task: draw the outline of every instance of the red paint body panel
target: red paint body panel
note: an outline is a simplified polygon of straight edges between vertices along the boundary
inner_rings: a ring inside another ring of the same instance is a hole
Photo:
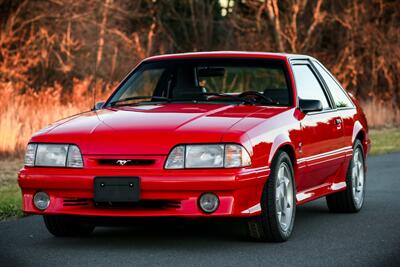
[[[274,156],[278,150],[283,148],[292,150],[298,205],[306,202],[346,188],[345,176],[351,158],[354,139],[361,133],[364,138],[365,157],[369,149],[368,126],[364,115],[357,102],[352,98],[356,108],[337,110],[315,114],[304,114],[298,108],[295,82],[291,71],[290,62],[291,55],[260,53],[216,52],[158,56],[145,61],[181,58],[233,57],[240,58],[269,58],[285,60],[293,89],[294,105],[290,107],[193,103],[187,104],[172,103],[153,105],[109,108],[94,112],[88,112],[58,122],[32,136],[31,143],[66,143],[78,145],[83,155],[84,169],[24,167],[20,172],[18,179],[23,195],[23,209],[25,213],[46,214],[67,214],[91,216],[229,216],[253,216],[260,213],[261,193],[270,173],[270,165]],[[251,155],[252,165],[245,168],[190,170],[165,170],[164,165],[168,154],[174,146],[179,144],[198,143],[221,143],[241,143]],[[107,208],[95,206],[93,202],[93,181],[95,176],[140,176],[141,200],[157,200],[174,203],[178,205],[165,208]],[[216,212],[209,214],[203,213],[198,206],[198,197],[205,192],[215,192],[220,199],[220,205]],[[142,159],[153,160],[153,164],[146,166],[103,166],[98,164],[98,159]],[[40,211],[33,206],[32,197],[36,191],[47,191],[51,197],[50,207],[44,211]],[[86,205],[64,205],[69,201],[84,199]],[[337,117],[343,121],[340,125],[334,124]]]
[[[20,175],[20,185],[24,190],[24,208],[26,212],[36,212],[32,204],[32,197],[38,188],[47,192],[51,195],[53,205],[43,213],[50,214],[66,214],[108,216],[196,216],[205,215],[198,209],[197,198],[204,192],[211,191],[217,193],[220,199],[220,208],[211,216],[221,216],[225,215],[238,216],[246,216],[248,208],[258,204],[259,200],[256,193],[261,193],[262,187],[270,173],[268,168],[229,171],[223,170],[216,170],[211,174],[207,170],[167,171],[160,166],[155,170],[131,168],[127,167],[122,170],[98,168],[94,167],[90,170],[78,170],[74,173],[65,174],[62,170],[43,169],[40,175],[30,173],[33,169],[25,169]],[[133,209],[107,209],[95,208],[93,204],[93,176],[139,176],[141,180],[141,200],[158,200],[179,201],[181,208],[153,210]],[[64,206],[64,199],[88,199],[88,206]],[[165,157],[159,158],[162,162]]]

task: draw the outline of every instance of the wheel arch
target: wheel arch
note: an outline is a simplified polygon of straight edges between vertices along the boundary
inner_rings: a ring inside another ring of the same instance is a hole
[[[287,153],[289,156],[292,162],[293,167],[296,177],[297,169],[297,162],[295,150],[294,146],[289,137],[285,135],[280,135],[275,138],[275,139],[272,145],[271,150],[269,156],[268,165],[271,166],[272,162],[276,156],[279,151],[283,151]]]
[[[353,128],[352,141],[352,145],[354,145],[356,139],[360,140],[360,141],[362,144],[364,152],[364,155],[365,157],[368,151],[368,145],[367,134],[366,130],[359,121],[356,121]]]

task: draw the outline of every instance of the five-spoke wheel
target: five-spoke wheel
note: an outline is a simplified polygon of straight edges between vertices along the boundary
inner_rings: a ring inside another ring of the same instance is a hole
[[[281,227],[285,231],[287,231],[290,225],[293,212],[294,202],[293,196],[293,192],[292,179],[288,164],[284,162],[282,162],[279,169],[276,181],[276,211],[277,217]]]
[[[365,166],[364,153],[362,144],[360,140],[356,139],[353,149],[353,156],[348,168],[346,180],[346,190],[330,195],[326,197],[328,208],[333,212],[356,212],[360,211],[363,205],[365,197],[365,185],[366,181],[365,176]]]
[[[295,198],[295,188],[293,167],[289,155],[284,151],[279,151],[272,162],[271,167],[271,173],[265,186],[264,189],[261,200],[261,215],[250,219],[248,222],[249,236],[257,240],[279,242],[286,241],[290,236],[292,232],[295,216],[296,207]]]

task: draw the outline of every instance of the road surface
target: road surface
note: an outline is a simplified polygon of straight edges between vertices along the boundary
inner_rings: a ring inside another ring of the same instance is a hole
[[[116,228],[102,227],[97,228],[92,236],[84,238],[54,238],[46,230],[40,216],[32,216],[16,220],[0,222],[0,266],[175,266],[266,266],[270,265],[289,266],[344,266],[379,265],[400,266],[400,153],[368,158],[368,165],[366,201],[363,210],[357,214],[330,214],[323,199],[298,207],[294,231],[290,240],[285,243],[256,243],[246,240],[245,229],[239,221],[183,221],[173,222],[161,220],[141,223],[134,227],[124,227],[120,226]]]

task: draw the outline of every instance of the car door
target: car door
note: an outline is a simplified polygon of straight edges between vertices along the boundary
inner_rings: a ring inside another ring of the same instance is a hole
[[[344,141],[343,137],[344,133],[343,128],[342,119],[337,113],[332,102],[331,97],[319,75],[311,63],[307,60],[298,60],[292,62],[292,68],[295,79],[298,98],[303,99],[311,99],[320,100],[323,107],[323,111],[305,113],[300,120],[301,135],[300,154],[299,163],[306,167],[301,169],[298,190],[301,191],[326,184],[330,178],[334,177],[338,171],[345,158],[345,152],[343,151]]]
[[[354,118],[357,113],[356,109],[349,96],[345,92],[338,81],[334,77],[319,61],[313,60],[313,65],[321,76],[327,87],[329,91],[331,96],[338,114],[342,120],[344,132],[344,145],[348,150],[352,151],[352,139],[354,124]]]

